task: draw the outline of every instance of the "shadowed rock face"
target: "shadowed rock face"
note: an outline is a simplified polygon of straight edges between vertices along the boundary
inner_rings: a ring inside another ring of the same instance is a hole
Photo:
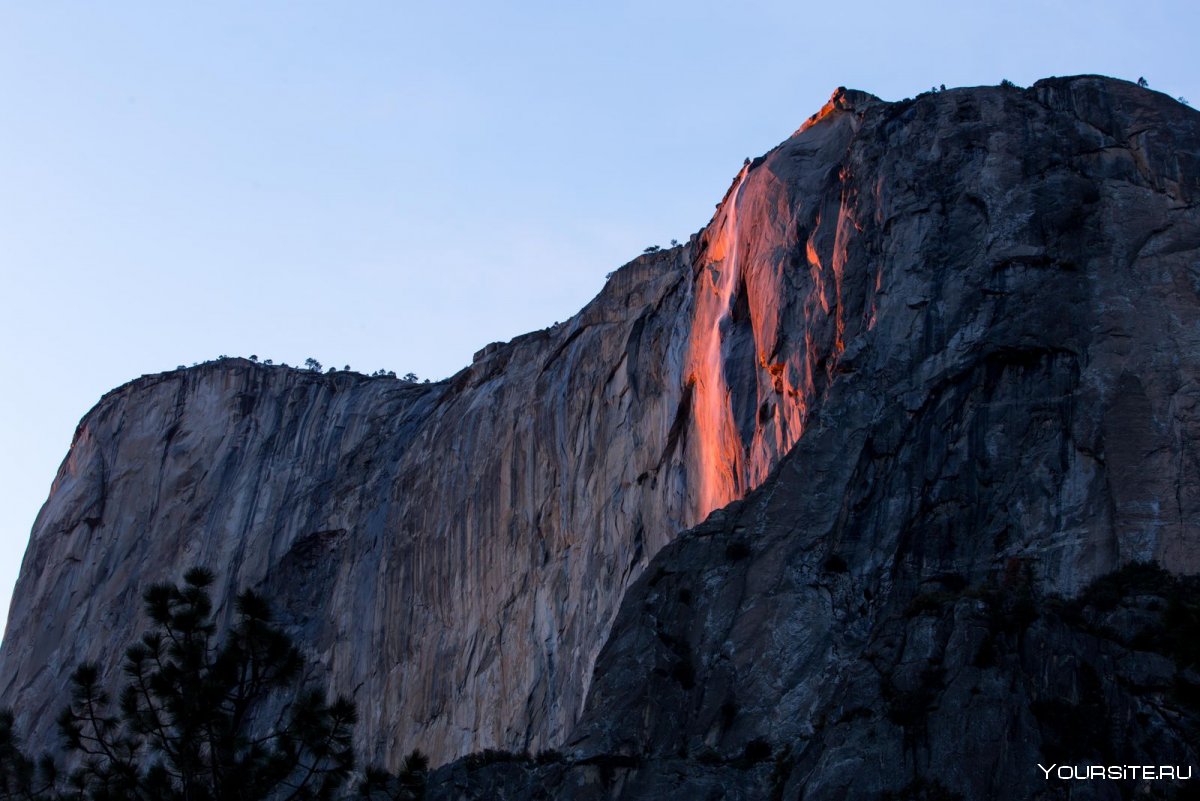
[[[795,253],[794,292],[838,274],[841,339],[832,381],[796,445],[762,486],[664,547],[628,591],[598,663],[582,721],[566,741],[562,763],[458,763],[437,773],[433,798],[522,798],[731,799],[964,798],[1064,797],[1064,782],[1047,782],[1036,764],[1196,764],[1200,717],[1196,650],[1173,643],[1174,632],[1195,643],[1200,582],[1157,575],[1113,578],[1116,599],[1104,604],[1094,589],[1067,603],[1090,582],[1132,561],[1152,561],[1185,575],[1200,570],[1200,137],[1200,114],[1125,82],[1087,77],[1041,81],[1033,87],[954,90],[895,104],[871,103],[818,120],[753,167],[790,184],[807,136],[854,114],[856,132],[832,161],[803,167],[836,177],[806,202],[837,214],[835,261]],[[1077,797],[1127,798],[1135,783],[1097,782]]]
[[[0,690],[35,738],[45,737],[73,662],[106,657],[139,627],[139,590],[196,562],[224,567],[224,589],[257,584],[281,600],[288,623],[365,712],[360,738],[371,753],[392,763],[415,745],[442,761],[485,747],[532,750],[564,743],[589,766],[442,772],[463,792],[521,794],[526,778],[589,798],[600,792],[659,798],[665,788],[742,787],[750,799],[769,783],[838,798],[854,771],[877,770],[864,792],[900,787],[945,753],[979,755],[955,738],[1004,716],[1003,679],[1034,670],[1042,653],[1077,653],[1085,642],[1039,621],[990,634],[999,666],[953,673],[978,655],[980,621],[1010,614],[1000,597],[1070,593],[1129,560],[1155,560],[1179,573],[1200,569],[1197,373],[1200,338],[1200,123],[1196,114],[1163,96],[1106,78],[1046,80],[1033,87],[954,90],[895,104],[844,90],[789,140],[741,170],[710,224],[685,246],[638,259],[617,272],[597,299],[566,324],[482,350],[475,363],[449,381],[420,387],[344,375],[322,376],[234,361],[139,380],[110,394],[86,417],[33,531],[0,658]],[[993,757],[993,781],[1035,768],[1037,740]],[[760,737],[783,759],[732,767],[721,761]],[[1029,694],[1081,686],[1081,668],[1031,683]],[[908,614],[916,598],[941,590],[933,614]],[[762,485],[677,541],[672,536]],[[943,681],[957,689],[933,718]],[[835,739],[829,723],[849,716],[849,728]],[[694,783],[671,780],[682,764]],[[1020,646],[1021,670],[1004,662]]]

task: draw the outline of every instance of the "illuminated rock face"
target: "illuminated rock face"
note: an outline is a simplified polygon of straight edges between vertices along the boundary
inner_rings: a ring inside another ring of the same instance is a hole
[[[690,506],[698,520],[756,487],[801,435],[807,415],[827,387],[843,347],[848,315],[853,329],[865,322],[863,310],[843,303],[843,275],[854,211],[834,190],[840,178],[827,170],[846,149],[860,122],[856,114],[841,111],[818,128],[804,129],[759,162],[746,165],[736,178],[712,222],[698,237],[693,275],[690,332],[683,379],[691,401],[688,466]],[[839,91],[828,107],[837,110],[878,101],[865,93]]]
[[[482,748],[539,749],[569,742],[580,752],[737,745],[751,735],[799,737],[828,696],[820,687],[840,668],[830,649],[854,652],[882,612],[932,576],[950,572],[977,583],[1011,561],[1038,587],[1068,591],[1131,558],[1154,558],[1181,572],[1200,568],[1194,528],[1200,509],[1195,391],[1200,337],[1195,269],[1199,239],[1196,114],[1156,94],[1103,79],[1074,79],[1019,89],[955,90],[896,105],[840,90],[816,119],[739,173],[711,223],[685,246],[641,257],[616,272],[600,295],[568,323],[481,350],[474,364],[446,382],[428,385],[272,368],[236,360],[140,379],[107,395],[85,419],[32,534],[0,659],[0,690],[37,741],[45,741],[72,664],[103,657],[116,677],[114,654],[140,627],[138,592],[194,563],[216,567],[224,594],[249,583],[277,598],[288,626],[362,708],[362,745],[392,764],[416,746],[442,761]],[[667,598],[644,576],[628,596],[592,690],[592,670],[627,590],[653,557],[675,594]],[[667,640],[694,655],[692,687],[666,682],[678,665],[655,662]],[[732,685],[749,716],[721,731],[706,718]],[[689,617],[665,639],[646,627],[645,608],[675,619],[684,589]],[[677,533],[766,482],[749,501],[668,547]]]

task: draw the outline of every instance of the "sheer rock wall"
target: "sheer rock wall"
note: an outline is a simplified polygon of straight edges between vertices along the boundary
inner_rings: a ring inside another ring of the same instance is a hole
[[[966,630],[914,631],[896,615],[933,581],[989,587],[1008,573],[1034,593],[1069,592],[1130,560],[1154,559],[1177,573],[1200,570],[1200,406],[1200,125],[1198,115],[1166,97],[1111,79],[1084,77],[1013,87],[950,90],[895,104],[843,89],[793,137],[740,171],[710,224],[684,246],[640,257],[615,273],[599,296],[567,323],[483,349],[472,365],[447,381],[422,386],[345,374],[320,375],[232,360],[140,379],[107,395],[84,419],[32,533],[0,658],[0,693],[36,741],[46,741],[72,664],[100,657],[116,679],[120,651],[141,625],[140,590],[198,563],[218,569],[226,611],[235,586],[259,585],[277,598],[286,622],[364,714],[359,736],[369,753],[392,764],[415,746],[442,762],[482,748],[533,750],[567,743],[577,754],[729,752],[753,737],[809,744],[835,693],[860,681],[861,726],[878,713],[879,684],[863,677],[876,647],[897,665]],[[676,533],[732,502],[704,525],[673,543]],[[830,750],[806,751],[818,770]],[[686,651],[692,676],[675,675]],[[740,713],[725,721],[732,692]]]

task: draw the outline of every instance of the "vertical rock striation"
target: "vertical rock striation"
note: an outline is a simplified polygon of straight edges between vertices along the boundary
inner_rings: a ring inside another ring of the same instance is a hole
[[[795,135],[739,173],[710,224],[685,246],[641,257],[616,272],[598,297],[567,323],[480,351],[472,365],[448,381],[419,386],[339,374],[323,376],[234,360],[138,380],[106,396],[84,420],[32,534],[0,656],[0,694],[43,741],[73,662],[106,657],[137,630],[139,589],[197,562],[223,567],[224,602],[236,585],[261,585],[281,600],[288,624],[365,711],[360,737],[371,754],[392,763],[416,745],[443,761],[486,747],[533,750],[570,741],[577,754],[725,754],[757,737],[810,745],[836,689],[859,681],[860,721],[880,717],[867,676],[876,645],[893,667],[917,663],[970,628],[885,629],[930,582],[987,587],[1007,570],[1033,592],[1077,592],[1087,581],[1133,559],[1153,559],[1180,573],[1198,570],[1197,355],[1200,351],[1200,122],[1169,98],[1112,79],[1081,77],[1016,88],[954,90],[895,104],[843,89]],[[592,668],[630,585],[624,605],[591,689]],[[698,530],[673,543],[673,536],[733,501]],[[653,798],[662,775],[644,771],[642,791]],[[810,772],[834,751],[806,750]],[[916,667],[889,680],[906,690]]]

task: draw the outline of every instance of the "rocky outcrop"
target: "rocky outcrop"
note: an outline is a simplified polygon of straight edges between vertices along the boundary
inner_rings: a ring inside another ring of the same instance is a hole
[[[647,798],[722,785],[734,796],[838,797],[849,774],[876,771],[861,793],[903,788],[949,752],[1007,782],[1036,745],[984,753],[970,734],[995,723],[1024,736],[1033,724],[999,694],[1047,653],[1085,654],[1057,672],[1042,670],[1025,690],[1030,705],[1051,689],[1078,705],[1084,660],[1119,660],[1152,685],[1166,669],[1094,643],[1092,634],[1008,608],[1013,592],[1041,611],[1050,593],[1070,594],[1131,560],[1154,560],[1181,574],[1198,570],[1197,366],[1200,341],[1200,121],[1173,100],[1122,82],[1087,76],[1016,87],[951,90],[896,104],[842,89],[798,133],[739,173],[710,224],[685,246],[642,257],[616,272],[598,298],[566,324],[483,349],[473,365],[448,381],[423,387],[341,374],[323,376],[235,361],[141,379],[107,396],[84,420],[31,538],[0,659],[2,695],[42,737],[73,661],[108,656],[138,628],[138,589],[196,562],[227,567],[223,585],[260,584],[282,600],[288,623],[366,713],[360,736],[369,753],[392,762],[417,745],[441,761],[488,747],[519,751],[566,744],[568,762],[447,767],[437,792],[472,795],[490,775],[487,792],[522,798],[521,783]],[[940,781],[983,798],[996,791],[947,774]],[[974,665],[987,637],[997,665]],[[990,611],[1022,621],[987,629]]]
[[[1033,87],[956,90],[859,109],[856,133],[824,170],[838,179],[807,202],[838,209],[840,346],[833,380],[795,447],[763,486],[666,546],[629,590],[596,669],[584,716],[557,759],[460,762],[437,773],[435,798],[692,799],[1025,798],[1167,796],[1180,788],[1169,782],[1047,780],[1036,765],[1197,765],[1200,584],[1168,575],[1200,571],[1200,383],[1200,114],[1124,82],[1087,77],[1041,81]],[[756,169],[785,177],[807,136],[830,122],[827,116],[773,152]],[[828,274],[818,249],[791,274],[802,288]]]

